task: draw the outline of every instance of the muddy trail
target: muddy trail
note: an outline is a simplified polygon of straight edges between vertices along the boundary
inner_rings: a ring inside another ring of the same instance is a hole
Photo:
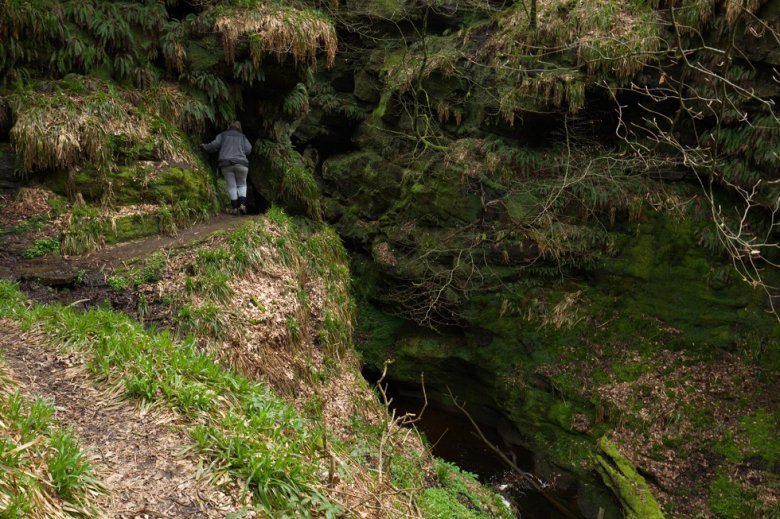
[[[25,260],[17,255],[0,252],[0,279],[16,281],[32,300],[41,303],[51,303],[74,304],[84,308],[109,300],[113,308],[127,311],[135,308],[135,295],[128,291],[117,291],[110,288],[106,282],[114,271],[136,260],[145,258],[159,251],[171,251],[203,241],[216,232],[229,232],[255,216],[238,217],[226,214],[219,214],[206,221],[181,230],[175,234],[156,235],[146,239],[123,243],[101,249],[84,256],[66,257],[56,254],[49,254],[40,258]]]
[[[74,285],[78,279],[82,279],[91,273],[109,270],[131,260],[144,257],[161,249],[172,249],[200,241],[217,231],[229,231],[236,228],[249,217],[240,217],[224,214],[220,214],[205,222],[197,224],[173,234],[165,235],[156,235],[147,239],[128,242],[105,248],[84,256],[70,258],[57,255],[51,255],[29,260],[4,255],[0,256],[0,279],[9,279],[24,282],[35,282],[56,288]]]
[[[73,428],[96,469],[97,475],[107,490],[98,503],[108,517],[132,518],[139,517],[182,517],[203,518],[222,517],[239,509],[237,492],[219,489],[209,482],[209,471],[202,468],[197,459],[181,455],[182,448],[190,441],[176,430],[176,415],[153,411],[146,412],[104,388],[98,388],[88,380],[85,359],[75,353],[61,353],[52,348],[41,334],[34,332],[22,332],[15,322],[0,320],[0,348],[6,369],[28,397],[38,396],[53,401],[57,410],[56,417],[64,426]]]

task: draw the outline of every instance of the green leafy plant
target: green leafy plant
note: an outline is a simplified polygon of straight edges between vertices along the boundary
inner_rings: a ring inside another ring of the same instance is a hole
[[[85,487],[93,487],[97,486],[97,480],[91,475],[92,469],[91,464],[86,460],[84,452],[78,447],[73,431],[63,430],[58,430],[51,436],[50,446],[54,453],[49,459],[47,463],[48,470],[57,493],[67,499],[72,500],[78,497]]]
[[[51,253],[60,253],[60,244],[59,240],[51,238],[38,239],[28,248],[22,251],[20,255],[24,258],[31,259],[41,257]]]

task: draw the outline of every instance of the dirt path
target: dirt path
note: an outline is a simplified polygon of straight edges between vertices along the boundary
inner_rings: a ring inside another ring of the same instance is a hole
[[[159,235],[143,240],[124,243],[98,251],[88,256],[72,260],[72,262],[82,268],[90,266],[116,266],[121,262],[149,255],[163,248],[175,248],[204,239],[214,232],[233,230],[253,216],[238,217],[225,214],[219,214],[207,221],[182,230],[175,235]]]
[[[58,255],[51,255],[33,260],[20,260],[16,258],[5,258],[7,261],[0,261],[0,279],[9,279],[21,281],[36,281],[49,286],[65,286],[72,285],[81,272],[108,269],[118,266],[123,262],[148,255],[163,248],[175,248],[204,239],[214,232],[233,230],[253,216],[242,217],[220,214],[207,221],[179,231],[176,235],[159,235],[142,240],[124,243],[102,249],[83,257],[65,258]]]
[[[83,359],[76,355],[59,354],[47,347],[45,337],[35,333],[22,333],[14,322],[0,319],[0,350],[10,375],[20,383],[22,390],[30,395],[38,395],[55,401],[58,421],[74,428],[83,449],[88,451],[101,479],[109,490],[101,503],[110,518],[221,518],[239,508],[236,498],[210,485],[195,459],[183,457],[178,454],[190,440],[173,430],[174,417],[154,412],[143,413],[129,402],[123,402],[96,388],[87,378]]]

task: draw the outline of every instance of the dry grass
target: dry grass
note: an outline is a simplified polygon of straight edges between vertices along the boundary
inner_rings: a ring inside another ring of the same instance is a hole
[[[526,77],[519,85],[511,90],[499,100],[499,107],[501,115],[510,125],[514,125],[515,112],[518,105],[522,105],[522,100],[542,100],[545,104],[557,107],[567,106],[570,113],[576,113],[585,105],[585,85],[578,74],[564,71],[539,73],[539,75]]]
[[[584,106],[586,86],[599,82],[626,82],[656,58],[662,43],[657,15],[649,6],[636,2],[620,2],[613,0],[589,0],[577,2],[570,0],[538,0],[535,30],[532,26],[526,3],[516,3],[502,12],[490,26],[476,26],[464,35],[463,42],[471,55],[469,59],[480,64],[485,71],[482,81],[496,83],[499,111],[504,120],[512,126],[518,112],[525,110],[536,111],[549,107],[564,108],[574,114]]]
[[[334,479],[328,486],[328,494],[331,499],[338,503],[354,517],[367,518],[401,517],[408,518],[422,518],[423,516],[413,497],[423,491],[425,487],[401,489],[392,484],[387,474],[390,464],[388,460],[394,455],[401,454],[419,460],[418,472],[422,485],[428,480],[434,480],[431,458],[425,449],[418,435],[414,430],[404,426],[399,421],[391,420],[385,423],[385,429],[379,441],[383,450],[378,453],[384,457],[373,460],[376,464],[367,464],[359,455],[355,456],[342,452],[337,454],[330,452],[333,464],[339,468],[339,473],[349,476]],[[382,466],[381,461],[388,465]]]
[[[456,74],[456,65],[462,54],[450,37],[429,36],[424,43],[424,47],[420,44],[413,44],[407,49],[402,49],[386,56],[382,72],[385,77],[386,85],[402,94],[406,92],[419,80],[425,79],[436,73],[448,78]]]
[[[580,290],[575,292],[566,293],[561,301],[555,305],[551,311],[542,317],[542,322],[547,326],[558,328],[567,328],[572,327],[584,319],[584,317],[580,316],[578,310],[582,303],[582,294]]]
[[[14,94],[9,98],[16,122],[11,129],[11,139],[21,159],[23,172],[54,170],[69,170],[88,163],[104,173],[111,166],[117,147],[132,147],[153,141],[163,159],[192,164],[196,162],[183,136],[155,122],[157,115],[142,115],[131,101],[138,95],[114,88],[99,80],[91,78],[72,78],[65,81],[41,86],[40,90]]]
[[[712,18],[718,8],[725,10],[726,18],[729,24],[733,28],[737,20],[744,14],[754,14],[769,0],[652,0],[651,5],[658,9],[667,8],[675,8],[678,19],[684,26],[682,30],[691,29],[698,30],[705,26]]]
[[[250,378],[267,380],[278,392],[290,398],[305,399],[312,395],[311,381],[312,373],[323,369],[326,354],[318,346],[324,311],[329,293],[326,277],[308,271],[301,256],[283,225],[265,219],[252,224],[257,226],[252,232],[264,236],[265,245],[258,246],[253,250],[257,266],[228,280],[225,288],[229,297],[229,304],[217,301],[215,314],[208,311],[215,307],[214,295],[209,288],[188,289],[188,285],[209,283],[204,274],[193,277],[186,273],[198,272],[201,259],[196,251],[172,257],[167,270],[170,275],[154,286],[144,287],[149,293],[187,294],[179,299],[179,306],[187,305],[195,315],[210,315],[187,327],[186,331],[205,332],[210,336],[204,339],[204,346],[227,364]],[[227,248],[226,236],[216,236],[204,244],[200,251],[221,251]]]
[[[726,17],[732,28],[743,13],[755,14],[768,0],[726,0]]]
[[[155,86],[142,91],[129,91],[124,95],[129,98],[137,94],[138,99],[131,99],[134,104],[141,104],[153,114],[157,114],[164,119],[173,123],[188,132],[200,135],[204,132],[206,121],[214,121],[214,108],[202,102],[183,92],[177,83],[169,82],[161,82]]]
[[[222,13],[216,18],[215,29],[222,34],[227,63],[234,63],[237,43],[243,38],[248,38],[250,43],[250,54],[255,66],[259,66],[264,54],[274,54],[281,63],[288,55],[292,57],[295,63],[308,63],[312,68],[316,66],[318,51],[324,50],[328,67],[334,63],[337,46],[337,36],[334,26],[321,15],[313,11],[301,10],[289,7],[271,6],[264,5],[248,9],[237,9]]]
[[[8,202],[3,212],[19,215],[23,218],[38,214],[45,214],[51,209],[47,201],[55,195],[53,193],[44,189],[31,187],[22,187],[16,192],[13,202]]]
[[[488,64],[509,81],[510,91],[502,93],[501,112],[505,119],[511,123],[516,109],[539,99],[558,107],[566,104],[573,114],[584,105],[586,75],[619,80],[627,80],[640,71],[655,57],[662,44],[655,15],[649,7],[629,2],[617,2],[613,0],[591,0],[576,2],[569,0],[538,0],[537,29],[532,32],[526,4],[519,3],[508,9],[498,19],[497,27],[476,50],[477,59]],[[576,61],[576,67],[550,68],[549,63],[562,59]],[[466,41],[482,38],[481,28],[466,36]]]

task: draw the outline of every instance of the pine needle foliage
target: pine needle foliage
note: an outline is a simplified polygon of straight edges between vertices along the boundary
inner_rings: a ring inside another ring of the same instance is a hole
[[[575,71],[568,73],[564,70],[557,71],[547,71],[531,76],[525,77],[519,85],[507,89],[499,98],[499,110],[501,115],[511,126],[514,122],[515,114],[519,107],[530,107],[541,102],[542,106],[566,107],[570,113],[577,113],[585,104],[585,85],[581,76]]]

